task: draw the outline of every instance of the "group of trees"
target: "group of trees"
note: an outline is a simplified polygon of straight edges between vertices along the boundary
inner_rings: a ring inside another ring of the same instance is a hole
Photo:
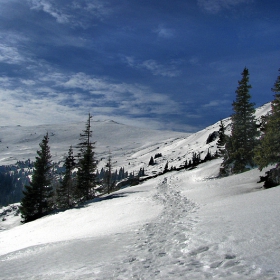
[[[238,83],[238,87],[236,91],[236,99],[233,103],[233,109],[234,113],[231,117],[232,122],[231,127],[231,136],[226,136],[224,132],[225,130],[222,121],[220,126],[218,146],[219,152],[224,158],[220,171],[220,175],[224,176],[243,172],[257,166],[261,170],[271,164],[275,164],[279,165],[280,161],[280,79],[280,75],[278,76],[276,81],[272,90],[275,94],[272,103],[272,109],[270,113],[262,118],[262,122],[258,124],[255,117],[254,103],[250,101],[251,97],[250,92],[251,85],[249,83],[249,72],[246,67],[242,73],[242,78]]]
[[[32,178],[29,184],[25,185],[21,202],[20,211],[24,222],[28,222],[41,217],[49,213],[55,209],[67,209],[80,204],[88,200],[94,199],[98,193],[98,195],[107,193],[108,194],[116,190],[116,183],[121,180],[138,178],[145,175],[144,168],[141,168],[137,174],[125,172],[124,168],[120,168],[119,172],[112,170],[112,158],[110,153],[105,167],[98,173],[97,166],[97,161],[95,157],[95,142],[90,141],[92,137],[91,122],[92,116],[89,114],[85,128],[80,135],[79,142],[77,146],[78,151],[77,156],[74,155],[73,146],[70,147],[64,161],[64,169],[62,174],[58,174],[54,169],[54,163],[52,162],[49,144],[49,138],[48,133],[44,136],[42,141],[39,145],[41,149],[37,151],[37,156],[33,168]]]
[[[53,166],[50,150],[48,132],[44,137],[40,145],[40,150],[37,151],[37,156],[34,165],[34,170],[32,175],[32,179],[29,186],[25,186],[25,190],[23,192],[24,196],[21,201],[20,211],[24,222],[28,222],[43,216],[53,210],[54,206],[64,209],[69,208],[84,201],[95,198],[96,178],[96,162],[94,154],[94,144],[91,140],[92,133],[91,128],[91,120],[92,116],[89,114],[85,129],[80,135],[80,141],[78,145],[79,152],[77,156],[77,163],[76,161],[73,152],[72,146],[70,146],[68,154],[65,160],[65,171],[62,179],[59,183],[56,189],[54,189],[53,174],[52,170]],[[74,167],[76,171],[75,177],[73,173]]]

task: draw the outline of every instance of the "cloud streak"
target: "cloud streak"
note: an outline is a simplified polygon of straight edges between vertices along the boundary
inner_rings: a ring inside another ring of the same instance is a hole
[[[216,14],[220,12],[225,9],[230,9],[238,5],[243,4],[249,4],[253,2],[253,0],[198,0],[198,5],[207,12],[212,14]]]
[[[52,2],[47,0],[29,0],[30,6],[31,4],[31,9],[37,10],[41,10],[50,15],[56,19],[58,23],[64,23],[64,24],[69,22],[69,16],[60,9],[56,8]]]
[[[19,52],[17,48],[5,45],[0,43],[0,62],[3,62],[9,64],[19,64],[25,61],[25,59]]]
[[[125,56],[124,59],[125,63],[130,67],[137,69],[148,70],[152,75],[157,76],[167,77],[171,78],[179,76],[181,73],[177,68],[177,64],[174,62],[169,63],[171,64],[165,65],[161,64],[157,62],[158,61],[152,59],[146,60],[141,62],[134,59],[134,57]]]

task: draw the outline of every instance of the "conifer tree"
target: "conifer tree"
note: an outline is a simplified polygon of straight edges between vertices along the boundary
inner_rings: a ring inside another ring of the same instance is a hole
[[[164,171],[164,173],[168,172],[168,160],[165,165],[163,173]]]
[[[208,149],[207,153],[203,161],[205,161],[203,162],[209,161],[213,159],[213,157],[209,149]]]
[[[254,147],[256,146],[258,133],[256,121],[254,114],[255,113],[254,104],[250,102],[251,96],[249,92],[251,85],[249,85],[249,70],[245,67],[242,73],[242,79],[238,83],[239,85],[236,91],[236,101],[233,102],[233,109],[234,113],[231,117],[232,121],[231,136],[227,139],[226,143],[225,148],[224,160],[222,164],[220,174],[223,175],[228,175],[232,173],[240,173],[245,171],[249,168],[255,166],[253,159],[254,153]]]
[[[39,144],[40,148],[37,152],[36,160],[34,166],[34,170],[30,184],[30,186],[25,186],[25,191],[23,191],[24,196],[21,202],[20,211],[24,222],[28,222],[36,219],[41,217],[47,213],[52,209],[53,203],[52,199],[53,197],[53,190],[51,184],[52,180],[52,176],[51,172],[52,164],[50,151],[49,144],[48,132],[44,137],[41,143]]]
[[[270,115],[266,116],[265,121],[263,125],[263,134],[261,137],[260,144],[256,147],[255,154],[255,160],[258,165],[260,170],[269,165],[270,164],[280,163],[280,74],[276,80],[276,81],[272,90],[275,94],[274,99],[271,103],[271,107],[272,109]]]
[[[75,159],[73,154],[73,150],[72,146],[70,146],[67,157],[66,156],[64,164],[65,170],[64,176],[63,178],[60,186],[57,190],[57,203],[59,208],[68,209],[66,208],[71,208],[74,204],[74,192],[75,184],[72,172],[75,166]]]
[[[107,170],[105,172],[105,176],[103,181],[104,183],[105,192],[109,194],[110,193],[114,190],[115,184],[115,179],[116,179],[117,175],[113,176],[112,171],[112,159],[111,154],[110,152],[106,166]],[[114,178],[112,177],[116,177]]]
[[[92,199],[95,197],[96,177],[96,163],[94,155],[94,144],[96,143],[91,142],[92,133],[91,128],[91,122],[92,116],[89,114],[85,130],[80,135],[80,142],[78,145],[79,150],[78,157],[77,185],[76,188],[76,198],[81,201]]]
[[[219,138],[217,142],[217,146],[218,150],[217,154],[220,156],[222,156],[223,155],[226,141],[225,129],[223,121],[221,119],[219,127]]]
[[[149,163],[149,165],[154,165],[155,164],[154,159],[155,158],[151,157]]]

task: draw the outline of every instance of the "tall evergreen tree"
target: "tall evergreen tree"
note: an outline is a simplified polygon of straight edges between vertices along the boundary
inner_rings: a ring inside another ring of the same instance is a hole
[[[74,204],[74,192],[75,184],[72,172],[75,166],[75,159],[73,154],[73,150],[72,146],[70,146],[67,157],[65,159],[64,165],[65,169],[64,176],[61,183],[59,188],[57,190],[57,203],[59,208],[67,209],[68,208],[72,207]]]
[[[261,137],[260,144],[256,147],[255,154],[255,160],[258,165],[260,170],[269,165],[269,164],[273,164],[277,163],[280,164],[280,74],[276,80],[276,81],[272,90],[275,94],[274,99],[271,103],[271,108],[272,108],[271,112],[265,119],[263,126],[263,134]]]
[[[79,150],[78,157],[77,185],[76,188],[76,199],[83,201],[91,199],[95,197],[96,177],[96,161],[94,155],[94,142],[91,142],[92,133],[91,128],[91,121],[92,117],[89,113],[88,119],[86,123],[86,127],[80,135],[80,142],[78,145]]]
[[[30,186],[25,186],[25,191],[23,191],[24,196],[21,202],[20,211],[24,222],[28,222],[36,219],[41,217],[47,213],[52,209],[53,203],[53,190],[51,185],[52,181],[52,176],[51,172],[52,164],[50,151],[49,144],[48,132],[44,137],[41,143],[39,144],[40,148],[37,152],[36,160],[34,166],[34,170],[30,184]]]
[[[242,79],[238,83],[238,87],[236,91],[236,101],[233,102],[233,110],[234,112],[231,118],[232,120],[231,136],[227,139],[225,147],[224,161],[223,161],[220,174],[223,175],[228,175],[232,173],[240,173],[245,171],[249,168],[255,166],[253,159],[254,153],[254,147],[256,146],[258,133],[256,121],[254,114],[255,113],[254,104],[250,102],[251,96],[249,92],[251,85],[249,85],[249,70],[245,67],[242,73]]]

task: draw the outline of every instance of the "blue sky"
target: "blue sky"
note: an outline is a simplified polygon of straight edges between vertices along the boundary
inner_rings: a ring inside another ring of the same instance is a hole
[[[276,80],[280,66],[280,1],[242,0],[118,0],[0,0],[0,125],[27,125],[64,122],[85,121],[89,111],[96,120],[110,119],[126,124],[156,129],[164,129],[182,131],[195,131],[231,115],[235,91],[245,66],[249,68],[252,100],[258,107],[273,99],[273,94],[270,90]]]

